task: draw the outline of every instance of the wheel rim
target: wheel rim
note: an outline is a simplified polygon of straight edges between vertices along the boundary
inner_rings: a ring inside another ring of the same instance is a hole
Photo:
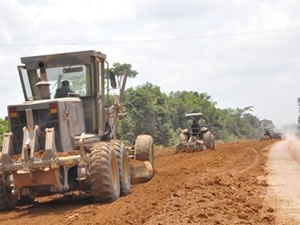
[[[117,162],[115,157],[112,157],[111,164],[112,178],[113,186],[114,190],[117,190],[118,186],[118,167]]]
[[[13,189],[14,189],[12,186],[6,185],[4,187],[7,197],[7,198],[10,202],[14,201],[16,197],[13,193]],[[10,182],[8,181],[11,177],[13,179],[12,175],[8,175],[6,179],[7,181],[6,183],[9,184]]]
[[[122,160],[123,170],[124,179],[126,183],[127,186],[130,179],[130,175],[129,177],[130,174],[128,168],[129,167],[128,164],[127,156],[123,154]]]

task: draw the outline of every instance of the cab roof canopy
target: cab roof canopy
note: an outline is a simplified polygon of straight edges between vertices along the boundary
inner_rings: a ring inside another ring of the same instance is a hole
[[[200,112],[196,113],[186,113],[184,117],[203,117],[203,114]]]
[[[88,51],[83,51],[64,53],[45,55],[33,56],[25,57],[21,57],[21,62],[26,65],[27,70],[28,69],[37,69],[43,67],[48,67],[48,68],[52,67],[63,66],[68,65],[81,64],[84,62],[90,62],[92,56],[96,57],[103,61],[106,59],[106,55],[100,52],[99,52],[92,50],[86,50]]]

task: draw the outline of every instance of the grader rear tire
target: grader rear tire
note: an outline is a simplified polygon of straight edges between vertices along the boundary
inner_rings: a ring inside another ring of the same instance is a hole
[[[130,168],[129,163],[127,150],[122,142],[118,140],[112,140],[111,142],[113,146],[114,152],[115,152],[118,164],[120,179],[120,194],[123,195],[127,195],[130,191],[131,184],[130,173]]]
[[[28,205],[33,204],[35,199],[35,195],[31,193],[29,195],[25,196],[20,196],[19,200],[18,201],[18,205]]]
[[[139,135],[138,137],[137,135],[135,146],[135,155],[136,155],[135,159],[138,160],[145,161],[149,161],[151,165],[153,170],[154,170],[154,155],[153,138],[149,135]]]
[[[92,195],[96,201],[103,203],[111,202],[119,198],[120,194],[120,179],[117,159],[113,150],[110,143],[104,142],[99,142],[92,147],[91,158],[90,170],[91,178],[91,187]]]
[[[5,180],[6,180],[12,175],[2,175],[4,176],[0,177],[0,210],[13,210],[16,206],[18,201],[17,196],[12,193],[12,188],[6,185],[4,181]]]

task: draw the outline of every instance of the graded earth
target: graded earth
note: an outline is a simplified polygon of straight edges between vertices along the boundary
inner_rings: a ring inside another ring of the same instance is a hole
[[[135,184],[131,186],[131,193],[108,204],[94,203],[89,195],[76,192],[65,195],[54,195],[50,197],[36,198],[35,203],[31,205],[18,206],[14,211],[0,211],[0,225],[7,225],[23,224],[34,225],[46,224],[50,225],[87,224],[125,225],[152,224],[158,225],[173,224],[253,224],[299,224],[299,204],[293,195],[297,195],[299,200],[297,181],[293,175],[299,176],[298,170],[300,157],[297,153],[299,144],[298,140],[264,140],[262,141],[244,141],[228,143],[216,143],[216,149],[190,153],[175,153],[175,147],[155,150],[155,168],[154,177],[146,183]],[[283,169],[279,170],[277,165],[282,165],[282,160],[288,160]],[[286,178],[293,180],[296,186],[290,185]],[[285,177],[286,179],[279,179],[279,177]],[[286,175],[280,175],[281,171]]]

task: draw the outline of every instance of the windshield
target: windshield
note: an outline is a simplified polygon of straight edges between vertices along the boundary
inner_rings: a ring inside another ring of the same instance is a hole
[[[19,67],[20,75],[26,101],[27,100],[33,100],[49,98],[62,97],[68,97],[66,96],[58,95],[61,94],[61,90],[65,88],[66,84],[68,84],[68,92],[75,94],[72,96],[91,96],[90,78],[91,74],[90,65],[71,65],[73,66],[64,67],[46,68],[46,76],[42,75],[43,71],[40,69],[28,70],[24,67]],[[47,87],[48,97],[41,97],[40,92],[40,88],[43,84]]]

